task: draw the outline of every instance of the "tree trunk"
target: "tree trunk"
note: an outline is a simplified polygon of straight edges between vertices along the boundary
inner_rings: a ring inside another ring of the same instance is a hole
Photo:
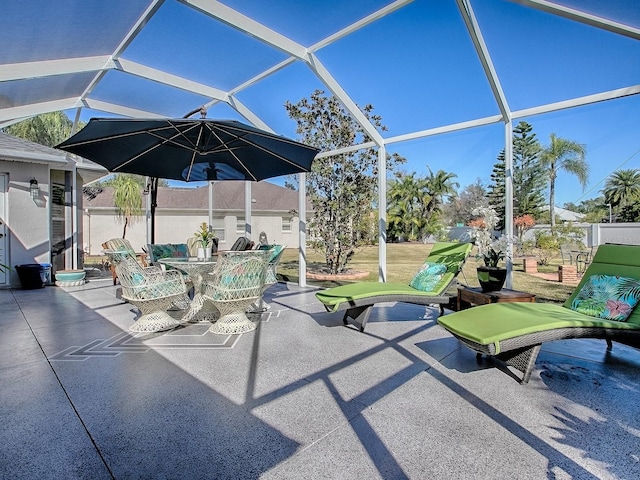
[[[554,208],[555,200],[555,181],[556,177],[555,168],[555,163],[552,163],[550,167],[551,169],[549,187],[549,207],[550,221],[550,225],[551,235],[555,234],[555,206]]]

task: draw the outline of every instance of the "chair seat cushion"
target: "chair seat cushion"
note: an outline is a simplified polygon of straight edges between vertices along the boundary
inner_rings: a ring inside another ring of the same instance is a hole
[[[547,303],[496,303],[472,308],[438,318],[438,322],[448,330],[461,337],[482,345],[497,344],[504,340],[520,336],[558,328],[579,327],[601,327],[615,329],[640,330],[639,326],[633,324],[596,318],[585,315],[560,305]]]
[[[189,252],[188,248],[186,244],[148,244],[149,250],[149,254],[153,262],[155,262],[159,259],[164,258],[189,258]]]
[[[358,300],[372,299],[373,304],[375,297],[392,295],[405,296],[417,296],[430,297],[437,296],[442,294],[442,290],[446,288],[454,276],[454,274],[449,272],[444,274],[435,286],[432,291],[424,291],[413,288],[407,284],[399,283],[359,282],[328,289],[316,293],[316,297],[326,306],[331,307],[332,311],[336,311],[342,303],[347,303]]]

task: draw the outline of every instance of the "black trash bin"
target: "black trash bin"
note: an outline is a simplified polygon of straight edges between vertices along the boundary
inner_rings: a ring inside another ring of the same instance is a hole
[[[41,264],[22,264],[15,267],[19,277],[21,285],[23,289],[32,289],[43,288],[46,282],[45,269]]]

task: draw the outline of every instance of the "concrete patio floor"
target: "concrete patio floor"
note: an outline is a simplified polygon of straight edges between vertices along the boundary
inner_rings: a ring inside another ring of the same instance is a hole
[[[604,341],[576,340],[545,344],[529,384],[521,385],[501,367],[486,359],[479,365],[471,352],[435,323],[437,309],[403,304],[382,304],[374,310],[365,333],[343,326],[340,314],[327,314],[313,296],[315,289],[280,283],[266,292],[271,309],[263,315],[256,331],[239,336],[218,336],[207,332],[208,324],[190,324],[162,334],[129,334],[127,329],[137,315],[134,308],[118,299],[110,279],[93,279],[82,287],[0,291],[0,479],[127,479],[131,478],[166,479],[334,479],[627,479],[640,478],[640,351],[616,343],[609,354]]]

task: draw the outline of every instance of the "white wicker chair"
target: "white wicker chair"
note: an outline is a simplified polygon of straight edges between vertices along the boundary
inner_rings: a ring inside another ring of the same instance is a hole
[[[277,268],[278,266],[286,245],[272,244],[274,245],[260,245],[256,248],[259,250],[264,250],[268,252],[267,259],[268,257],[267,263],[265,283],[262,294],[270,287],[278,282],[277,277]],[[262,295],[251,307],[250,312],[253,313],[263,312],[270,308],[269,304],[265,303]]]
[[[276,275],[278,266],[286,245],[273,244],[265,247],[260,248],[268,251],[267,269],[265,283],[267,287],[274,284],[278,282]]]
[[[245,312],[249,306],[260,298],[264,289],[267,263],[269,255],[268,251],[252,251],[228,251],[219,253],[216,270],[203,281],[203,295],[207,301],[211,301],[220,312],[220,318],[209,328],[210,332],[218,334],[239,334],[253,330],[257,327],[247,316]]]
[[[103,249],[113,251],[127,251],[131,253],[135,258],[136,256],[138,262],[141,266],[146,267],[147,263],[146,254],[136,253],[128,240],[123,238],[113,238],[108,240],[102,244]],[[112,274],[113,284],[116,285],[117,275],[115,270],[115,266],[113,262],[111,262],[110,269]]]
[[[182,274],[178,271],[165,271],[157,267],[150,267],[144,268],[140,266],[130,252],[124,251],[105,250],[104,253],[108,255],[114,264],[122,289],[122,297],[142,312],[141,317],[128,328],[133,332],[154,332],[172,329],[181,323],[169,315],[166,310],[178,300],[186,295],[187,289]]]

